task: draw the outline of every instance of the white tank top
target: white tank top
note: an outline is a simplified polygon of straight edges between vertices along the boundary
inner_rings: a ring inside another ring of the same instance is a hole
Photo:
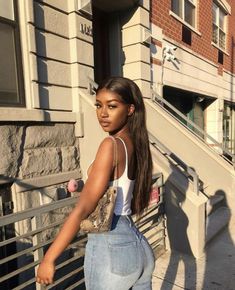
[[[119,137],[116,138],[120,139],[123,144],[125,151],[125,156],[126,160],[125,165],[125,169],[121,177],[120,177],[116,180],[109,182],[110,186],[117,185],[117,196],[115,205],[114,212],[117,215],[129,215],[132,213],[131,208],[131,201],[133,196],[133,192],[135,180],[132,180],[128,178],[128,155],[126,146],[124,141]]]

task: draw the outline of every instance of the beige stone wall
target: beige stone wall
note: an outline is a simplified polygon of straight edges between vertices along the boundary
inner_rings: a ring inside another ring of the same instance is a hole
[[[91,32],[86,31],[85,27],[91,30],[92,26],[91,20],[79,14],[75,5],[75,1],[64,1],[63,4],[57,1],[41,1],[40,3],[35,2],[33,6],[34,17],[32,21],[31,28],[35,33],[35,39],[36,45],[31,50],[36,56],[37,74],[34,81],[38,87],[38,95],[35,95],[33,102],[35,108],[59,110],[78,111],[77,102],[78,96],[76,88],[83,88],[88,86],[88,77],[93,77],[93,49]]]
[[[32,124],[8,125],[0,125],[0,139],[1,143],[0,158],[2,160],[0,170],[1,174],[10,177],[24,179],[40,176],[75,170],[79,169],[79,145],[74,134],[74,124],[55,124],[44,124],[36,125]]]
[[[150,97],[151,76],[150,57],[150,48],[149,48],[151,40],[150,28],[149,11],[149,1],[142,1],[139,6],[136,10],[132,10],[123,14],[122,19],[122,39],[123,51],[125,56],[125,60],[123,64],[123,75],[135,81],[140,88],[142,92],[145,97]]]
[[[40,126],[35,125],[25,128],[25,133],[24,144],[21,145],[24,149],[19,173],[19,177],[23,179],[52,174],[78,169],[79,165],[79,149],[74,134],[74,126],[71,124],[44,124]]]
[[[26,108],[0,108],[0,138],[1,144],[0,157],[2,161],[0,167],[0,184],[15,181],[18,186],[13,186],[14,201],[19,202],[17,195],[21,192],[28,192],[32,191],[32,195],[36,195],[34,201],[31,206],[39,205],[40,190],[55,185],[62,184],[72,178],[81,178],[80,163],[79,142],[76,138],[80,133],[80,105],[78,89],[88,88],[88,77],[93,77],[93,41],[91,31],[92,23],[89,17],[78,12],[76,1],[47,0],[39,1],[28,0],[30,1],[18,1],[19,15],[19,25],[21,37],[22,54],[25,88]],[[26,203],[16,209],[19,210],[26,208]],[[26,196],[21,194],[21,198],[29,200]],[[55,189],[55,199],[57,193]]]
[[[16,177],[18,173],[19,169],[19,160],[21,156],[22,152],[21,151],[21,141],[23,134],[23,127],[22,127],[18,125],[1,125],[0,128],[0,145],[1,143],[0,157],[1,161],[0,166],[0,176],[1,174],[3,180],[8,177]]]
[[[19,15],[19,26],[21,35],[22,57],[25,87],[26,108],[0,108],[0,139],[2,146],[0,153],[1,162],[0,166],[1,184],[12,178],[18,180],[13,186],[13,194],[15,202],[19,201],[18,197],[28,201],[28,191],[37,196],[31,206],[38,204],[41,189],[45,189],[51,186],[65,183],[70,177],[81,178],[81,171],[86,167],[80,168],[79,142],[75,137],[84,137],[94,127],[89,123],[84,125],[90,129],[84,132],[81,122],[84,105],[78,92],[88,87],[88,77],[93,78],[94,64],[92,26],[92,18],[78,10],[77,1],[46,0],[36,1],[30,0],[28,1],[18,1]],[[123,69],[124,75],[134,80],[141,88],[145,96],[149,96],[151,79],[150,70],[150,56],[149,45],[146,41],[149,35],[149,1],[140,1],[140,7],[120,13],[123,47],[125,58]],[[86,157],[86,148],[82,151],[84,164],[90,163],[90,156]],[[17,210],[28,208],[24,202]]]
[[[14,206],[13,212],[16,212],[48,203],[67,197],[66,184],[70,178],[81,179],[80,160],[79,143],[74,133],[74,125],[66,123],[35,123],[33,124],[19,123],[16,125],[0,124],[0,140],[1,144],[0,157],[2,161],[0,167],[0,184],[11,182],[8,186],[4,185],[4,189],[0,193],[4,202],[12,199]],[[16,224],[16,229],[18,234],[22,234],[32,229],[30,220],[26,220]],[[69,212],[70,208],[56,212],[46,218],[45,223],[52,219],[60,218]],[[13,179],[14,181],[12,187],[10,187]],[[51,232],[47,234],[51,235]]]

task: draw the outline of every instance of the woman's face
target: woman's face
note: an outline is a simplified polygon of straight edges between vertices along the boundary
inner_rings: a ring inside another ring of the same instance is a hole
[[[96,96],[96,111],[98,120],[100,124],[104,131],[111,134],[115,134],[121,130],[127,127],[128,117],[132,114],[134,110],[134,106],[125,103],[121,101],[120,96],[115,93],[106,89],[101,89]]]

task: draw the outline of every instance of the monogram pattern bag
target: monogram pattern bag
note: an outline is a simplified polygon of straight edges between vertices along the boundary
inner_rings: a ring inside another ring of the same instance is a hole
[[[114,185],[107,188],[106,192],[104,194],[100,199],[94,211],[85,219],[81,222],[80,227],[80,231],[81,231],[85,233],[99,233],[106,232],[110,231],[111,228],[113,215],[115,204],[117,193],[117,146],[116,141],[114,137],[110,136],[113,140],[114,144],[114,162],[115,166],[114,181]]]

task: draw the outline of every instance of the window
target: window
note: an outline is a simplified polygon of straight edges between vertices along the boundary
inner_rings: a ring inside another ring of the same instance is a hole
[[[20,50],[19,31],[17,19],[16,6],[16,1],[12,0],[4,1],[6,0],[0,0],[0,38],[1,42],[0,49],[0,64],[1,62],[0,71],[0,106],[24,106],[23,89],[22,69],[20,60]]]
[[[212,19],[213,23],[212,24],[212,42],[218,46],[220,48],[224,50],[226,47],[226,35],[225,28],[226,14],[222,8],[214,3],[213,2]]]
[[[223,120],[223,144],[226,150],[230,151],[233,154],[235,154],[235,132],[234,128],[235,124],[235,104],[230,102],[226,102],[224,103]]]
[[[171,0],[171,10],[183,20],[187,23],[193,27],[195,27],[195,11],[196,9],[195,0]]]

